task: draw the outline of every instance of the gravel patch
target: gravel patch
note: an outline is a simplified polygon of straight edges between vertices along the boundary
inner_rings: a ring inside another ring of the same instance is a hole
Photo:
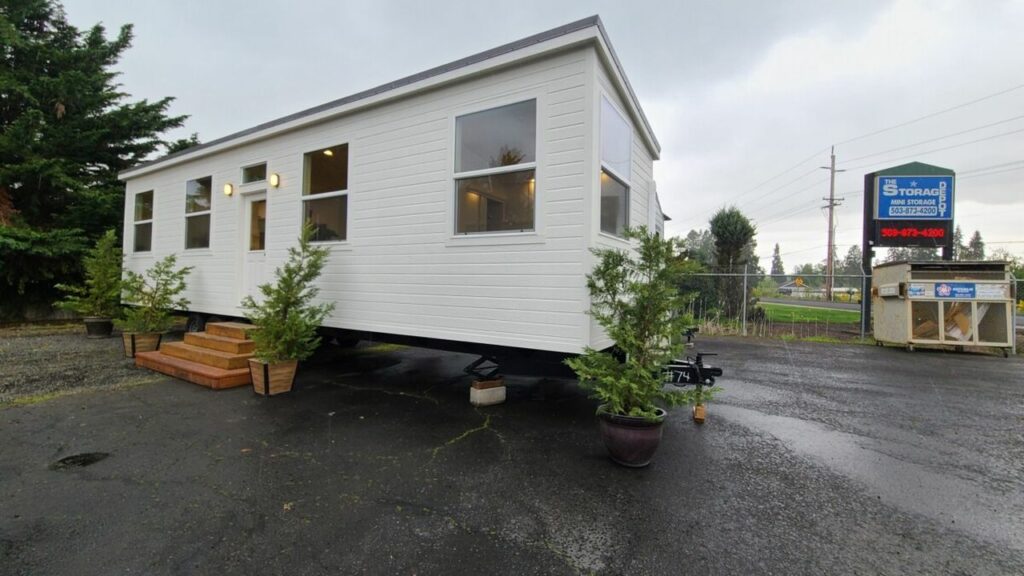
[[[82,326],[60,326],[43,329],[6,329],[0,332],[0,405],[23,402],[36,397],[56,395],[86,390],[113,388],[159,380],[160,376],[147,370],[134,367],[134,360],[124,357],[120,335],[102,339],[86,339]]]

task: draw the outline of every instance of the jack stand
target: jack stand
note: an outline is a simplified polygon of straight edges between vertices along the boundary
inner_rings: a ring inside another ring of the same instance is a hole
[[[494,357],[483,356],[464,368],[464,372],[474,377],[470,390],[470,402],[475,406],[487,406],[504,403],[506,397],[506,390],[503,376],[500,375],[500,367]]]

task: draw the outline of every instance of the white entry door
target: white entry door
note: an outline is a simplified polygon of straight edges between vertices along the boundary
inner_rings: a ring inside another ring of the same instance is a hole
[[[245,196],[243,251],[243,296],[250,295],[260,301],[258,286],[267,281],[265,272],[266,260],[266,228],[267,206],[266,193],[257,193]]]

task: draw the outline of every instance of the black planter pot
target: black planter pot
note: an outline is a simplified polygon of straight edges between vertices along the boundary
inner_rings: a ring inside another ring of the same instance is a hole
[[[602,405],[598,411],[599,425],[602,438],[612,460],[621,465],[629,467],[644,467],[649,464],[660,443],[662,436],[662,428],[666,412],[657,408],[657,418],[653,421],[640,417],[609,414]]]
[[[86,317],[84,320],[88,338],[103,338],[111,336],[113,328],[113,323],[110,318],[94,317]]]

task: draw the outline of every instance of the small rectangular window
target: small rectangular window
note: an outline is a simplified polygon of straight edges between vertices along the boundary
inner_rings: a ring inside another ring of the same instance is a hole
[[[313,224],[315,229],[313,237],[313,242],[343,241],[347,240],[348,177],[349,149],[348,144],[341,144],[304,154],[304,163],[303,212],[305,221]]]
[[[152,238],[153,198],[153,191],[147,191],[135,194],[134,205],[134,225],[133,252],[151,252]]]
[[[601,231],[618,236],[622,236],[629,222],[628,208],[629,204],[629,188],[606,171],[602,169],[601,176]]]
[[[185,229],[186,249],[193,249],[208,248],[210,244],[210,229],[212,198],[212,177],[206,177],[191,180],[186,183]]]
[[[535,228],[536,157],[536,100],[531,100],[456,117],[456,145],[455,174],[456,202],[455,231],[459,234],[487,232],[531,231]]]
[[[267,167],[266,163],[262,163],[260,164],[254,165],[242,168],[242,184],[266,181]]]

